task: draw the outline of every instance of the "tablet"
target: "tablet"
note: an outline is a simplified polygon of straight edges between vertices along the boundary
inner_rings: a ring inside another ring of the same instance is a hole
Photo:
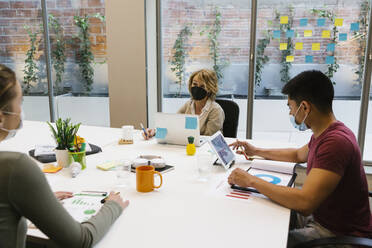
[[[223,166],[226,170],[230,168],[231,164],[235,161],[235,155],[234,153],[226,142],[224,137],[220,131],[218,131],[212,136],[210,138],[208,142],[218,157],[219,160]]]

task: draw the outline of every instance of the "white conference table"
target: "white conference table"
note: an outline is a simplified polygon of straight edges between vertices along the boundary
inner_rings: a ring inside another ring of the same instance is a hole
[[[95,247],[103,248],[118,247],[194,247],[286,247],[289,223],[290,210],[280,206],[265,198],[252,196],[246,201],[231,199],[217,194],[215,188],[230,174],[221,167],[212,166],[208,182],[197,182],[196,156],[187,156],[183,146],[165,145],[157,144],[155,140],[146,141],[141,138],[139,130],[135,132],[134,145],[118,145],[117,142],[121,134],[121,129],[81,126],[78,134],[83,137],[89,142],[102,147],[103,153],[87,156],[87,168],[76,178],[71,178],[69,169],[64,169],[56,174],[45,174],[53,191],[110,190],[120,191],[123,197],[130,200],[130,205],[117,220],[106,235]],[[149,193],[140,193],[136,191],[135,173],[130,174],[128,186],[123,188],[116,186],[116,172],[97,170],[96,165],[108,161],[123,159],[133,159],[140,155],[161,155],[169,165],[175,165],[175,170],[163,174],[163,186],[159,189]],[[24,127],[14,139],[0,143],[0,150],[10,150],[24,152],[34,148],[35,144],[52,144],[53,140],[49,129],[45,123],[39,122],[25,121]],[[29,228],[28,235],[35,238],[48,239],[39,229]],[[286,144],[252,141],[256,145],[271,147],[282,147]],[[249,162],[239,158],[233,168],[239,167],[244,168],[249,167]]]

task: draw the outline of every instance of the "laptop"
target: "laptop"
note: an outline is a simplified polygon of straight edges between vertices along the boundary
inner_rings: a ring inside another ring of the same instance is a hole
[[[189,136],[193,136],[195,146],[199,146],[205,142],[200,142],[200,134],[199,119],[198,115],[185,114],[163,113],[159,112],[155,114],[155,125],[156,133],[155,137],[158,143],[164,144],[187,145]]]

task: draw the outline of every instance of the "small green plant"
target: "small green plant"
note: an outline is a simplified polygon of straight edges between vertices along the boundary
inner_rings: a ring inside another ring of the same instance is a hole
[[[317,15],[318,17],[327,18],[332,24],[333,22],[333,26],[331,34],[331,42],[337,45],[337,35],[339,31],[338,30],[337,26],[334,25],[335,18],[336,16],[333,11],[320,9],[315,9],[315,8],[311,10],[312,15]],[[329,53],[331,54],[329,55],[334,56],[334,63],[332,64],[328,64],[327,66],[327,70],[325,73],[332,81],[334,85],[335,84],[337,83],[331,79],[333,79],[334,75],[338,70],[340,66],[337,62],[337,58],[335,56],[335,51],[333,51]]]
[[[281,67],[280,72],[281,82],[285,84],[286,83],[290,80],[290,70],[292,66],[292,62],[287,62],[287,56],[292,55],[294,47],[293,43],[293,39],[289,36],[287,39],[287,49],[281,51],[281,62],[280,60]],[[280,24],[280,31],[285,33],[289,30],[292,30],[293,25],[294,13],[294,9],[292,6],[288,6],[288,23],[286,24]],[[275,19],[277,23],[279,23],[281,14],[276,10],[275,11]]]
[[[92,17],[99,18],[103,23],[106,18],[98,13],[94,15],[86,15],[82,16],[74,15],[74,21],[75,25],[79,28],[79,33],[77,37],[79,41],[79,47],[76,56],[77,62],[79,66],[80,73],[83,80],[83,84],[86,91],[88,94],[92,89],[93,80],[94,74],[94,69],[92,65],[94,62],[94,56],[91,48],[90,35],[89,29],[90,25],[89,19]]]
[[[38,70],[38,67],[35,61],[35,56],[39,46],[39,42],[37,38],[39,33],[39,31],[33,32],[29,26],[25,26],[24,28],[25,28],[28,34],[30,42],[30,47],[26,54],[24,73],[23,88],[22,86],[24,95],[29,93],[32,86],[31,84],[32,82],[36,83],[38,79],[39,79],[37,74]]]
[[[65,71],[66,54],[65,50],[66,46],[65,47],[66,43],[64,39],[64,34],[63,29],[58,19],[54,17],[54,16],[50,14],[49,17],[49,25],[51,29],[55,36],[54,42],[52,50],[52,62],[56,75],[56,79],[54,84],[55,92],[57,95],[62,93],[63,89],[61,85],[63,80],[63,75]]]
[[[215,72],[217,76],[219,83],[222,84],[223,74],[223,70],[227,65],[228,67],[229,62],[221,59],[220,51],[219,44],[220,46],[218,39],[221,32],[222,23],[221,22],[222,16],[220,11],[218,7],[215,7],[214,10],[213,14],[214,18],[214,21],[212,25],[207,25],[200,33],[200,35],[204,35],[205,32],[207,32],[207,36],[209,41],[209,47],[210,51],[209,55],[212,57],[213,63],[213,69]]]
[[[354,71],[357,76],[357,77],[356,81],[361,88],[363,81],[364,71],[366,52],[366,43],[368,32],[369,19],[370,5],[370,1],[368,0],[363,0],[360,5],[359,22],[360,28],[359,26],[359,31],[353,31],[354,39],[358,39],[359,52],[358,55],[358,68]]]
[[[177,79],[176,83],[179,84],[179,90],[177,94],[178,97],[180,95],[181,87],[184,81],[185,65],[188,50],[187,47],[187,42],[189,38],[192,34],[191,29],[189,25],[185,25],[181,30],[177,36],[177,38],[173,46],[173,55],[171,59],[170,58],[171,67],[171,71],[176,73],[175,74]]]
[[[256,47],[256,55],[255,74],[255,88],[260,87],[262,78],[262,72],[264,67],[269,60],[268,56],[264,54],[266,48],[270,43],[270,31],[266,31],[268,32],[265,32],[264,38],[258,40],[258,43]]]
[[[71,119],[67,118],[66,120],[62,120],[60,117],[55,123],[56,127],[55,129],[50,122],[47,122],[52,132],[52,133],[57,145],[56,149],[61,150],[68,149],[68,150],[73,148],[74,146],[74,140],[77,133],[81,124],[82,123],[74,124],[70,123]]]

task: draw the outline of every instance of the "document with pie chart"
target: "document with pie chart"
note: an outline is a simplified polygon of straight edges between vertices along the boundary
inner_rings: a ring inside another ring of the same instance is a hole
[[[297,175],[294,170],[297,163],[293,163],[277,161],[268,160],[254,159],[251,164],[251,167],[246,171],[252,175],[260,178],[271,183],[276,185],[287,186],[291,187],[292,186]],[[232,185],[233,188],[245,189],[251,191],[256,191],[252,188],[242,188],[237,185]]]

